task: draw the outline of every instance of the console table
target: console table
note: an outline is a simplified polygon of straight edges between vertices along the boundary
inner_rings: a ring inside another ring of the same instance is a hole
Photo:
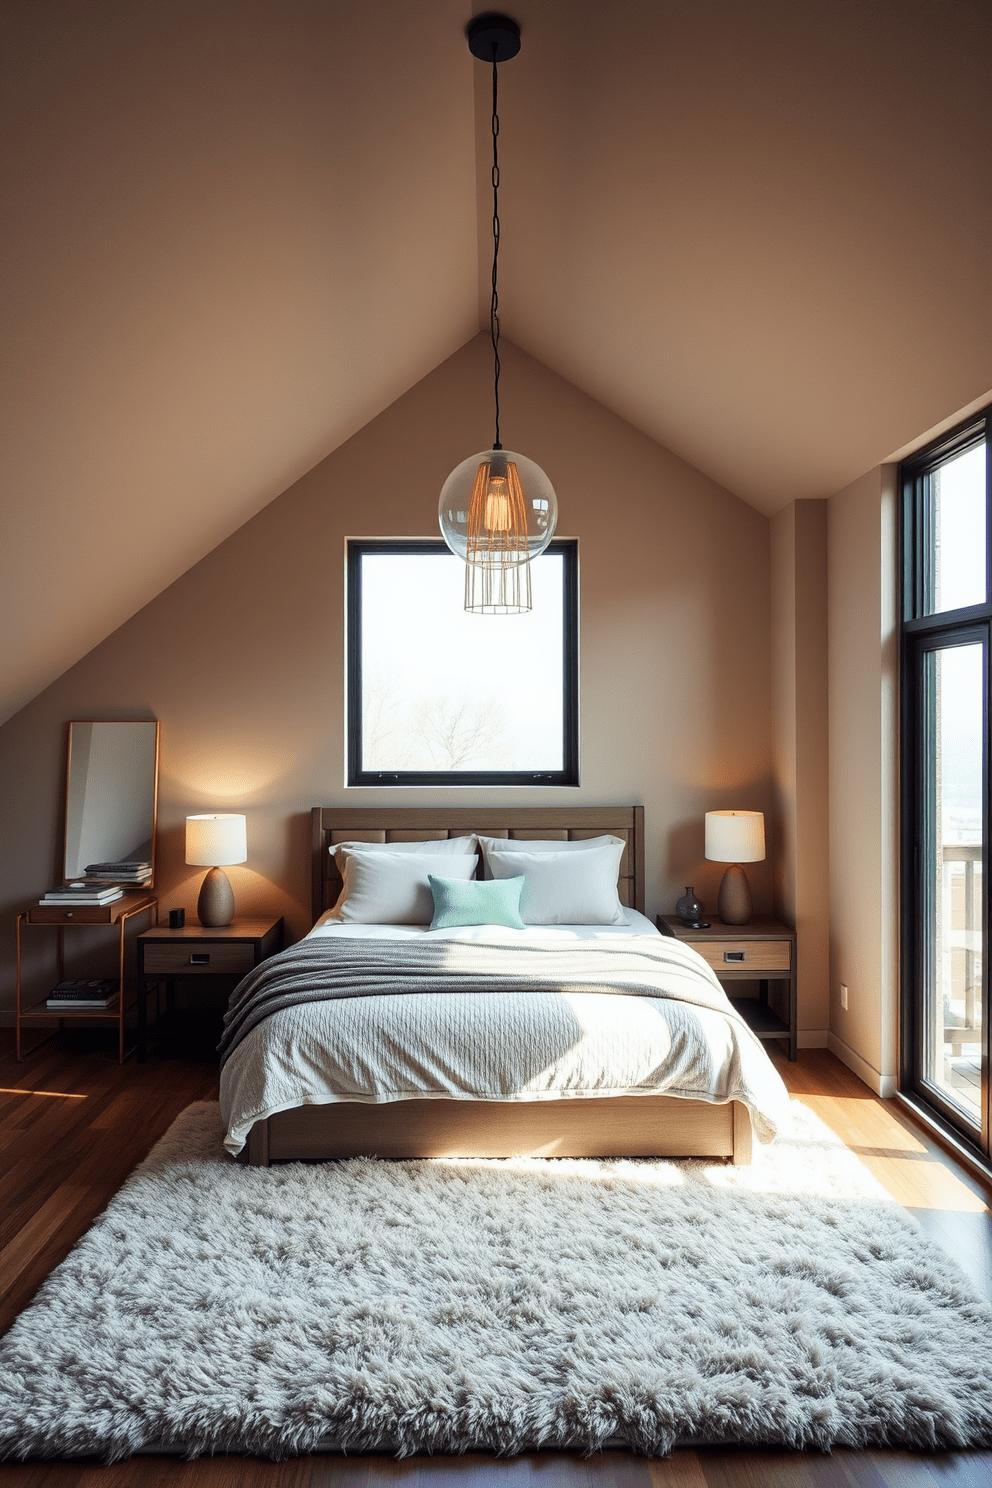
[[[60,1029],[65,1022],[89,1019],[101,1022],[116,1022],[118,1026],[119,1063],[124,1063],[124,1041],[125,1015],[130,1005],[125,994],[125,938],[128,921],[139,915],[157,910],[157,896],[144,890],[126,891],[122,897],[106,905],[63,905],[35,904],[16,918],[16,1056],[19,1062],[24,1058],[22,1047],[22,1024],[29,1020],[54,1021]],[[62,981],[65,975],[64,939],[66,929],[113,925],[119,928],[118,968],[119,980],[117,998],[105,1009],[49,1009],[44,1001],[27,1007],[23,1005],[22,982],[22,948],[23,930],[31,928],[57,928],[57,981]],[[57,1032],[56,1027],[33,1047],[38,1048]]]

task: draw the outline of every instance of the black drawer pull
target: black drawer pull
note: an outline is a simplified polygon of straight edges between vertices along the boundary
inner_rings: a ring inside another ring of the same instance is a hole
[[[744,962],[745,958],[745,951],[725,951],[723,958],[725,962]]]
[[[190,964],[195,965],[208,965],[210,961],[210,953],[190,953]]]

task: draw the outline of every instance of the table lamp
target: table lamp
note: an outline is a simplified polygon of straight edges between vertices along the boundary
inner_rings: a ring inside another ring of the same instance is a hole
[[[765,850],[763,813],[754,811],[721,810],[705,813],[705,858],[729,864],[720,886],[717,909],[723,923],[731,925],[746,925],[751,917],[752,899],[748,880],[741,863],[764,860]]]
[[[238,814],[220,813],[190,816],[186,817],[186,864],[191,865],[207,865],[211,870],[204,878],[198,898],[197,913],[201,925],[212,927],[228,926],[234,917],[235,903],[231,884],[221,866],[245,862],[247,858],[246,833],[246,816]]]

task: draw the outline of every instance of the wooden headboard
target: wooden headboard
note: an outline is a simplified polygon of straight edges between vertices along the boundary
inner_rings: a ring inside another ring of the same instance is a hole
[[[414,808],[312,807],[312,913],[314,921],[337,901],[342,884],[329,846],[347,840],[376,842],[433,840],[475,834],[513,839],[580,840],[609,833],[625,839],[626,845],[619,871],[618,893],[622,904],[644,912],[644,808],[640,806],[607,806],[599,807],[493,807]]]

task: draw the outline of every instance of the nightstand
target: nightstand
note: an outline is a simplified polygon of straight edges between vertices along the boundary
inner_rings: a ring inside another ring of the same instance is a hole
[[[191,984],[208,1015],[213,1002],[218,1039],[220,1034],[219,995],[227,997],[250,970],[282,948],[283,920],[237,918],[227,927],[208,927],[192,924],[176,930],[164,925],[144,932],[137,939],[138,1062],[146,1062],[148,1039],[184,1034],[183,1019],[175,1010],[175,987],[178,982]],[[147,1021],[147,996],[150,988],[163,983],[166,990],[166,1015],[159,1014],[150,1028]]]
[[[711,967],[731,998],[735,981],[758,980],[760,998],[735,998],[735,1008],[760,1040],[782,1039],[788,1043],[790,1061],[795,1061],[797,1056],[796,932],[768,916],[754,915],[746,926],[730,926],[716,920],[708,929],[693,929],[685,925],[674,915],[657,915],[656,924],[661,933],[689,943]],[[781,1018],[768,1004],[768,984],[770,980],[788,981],[788,1021]]]

